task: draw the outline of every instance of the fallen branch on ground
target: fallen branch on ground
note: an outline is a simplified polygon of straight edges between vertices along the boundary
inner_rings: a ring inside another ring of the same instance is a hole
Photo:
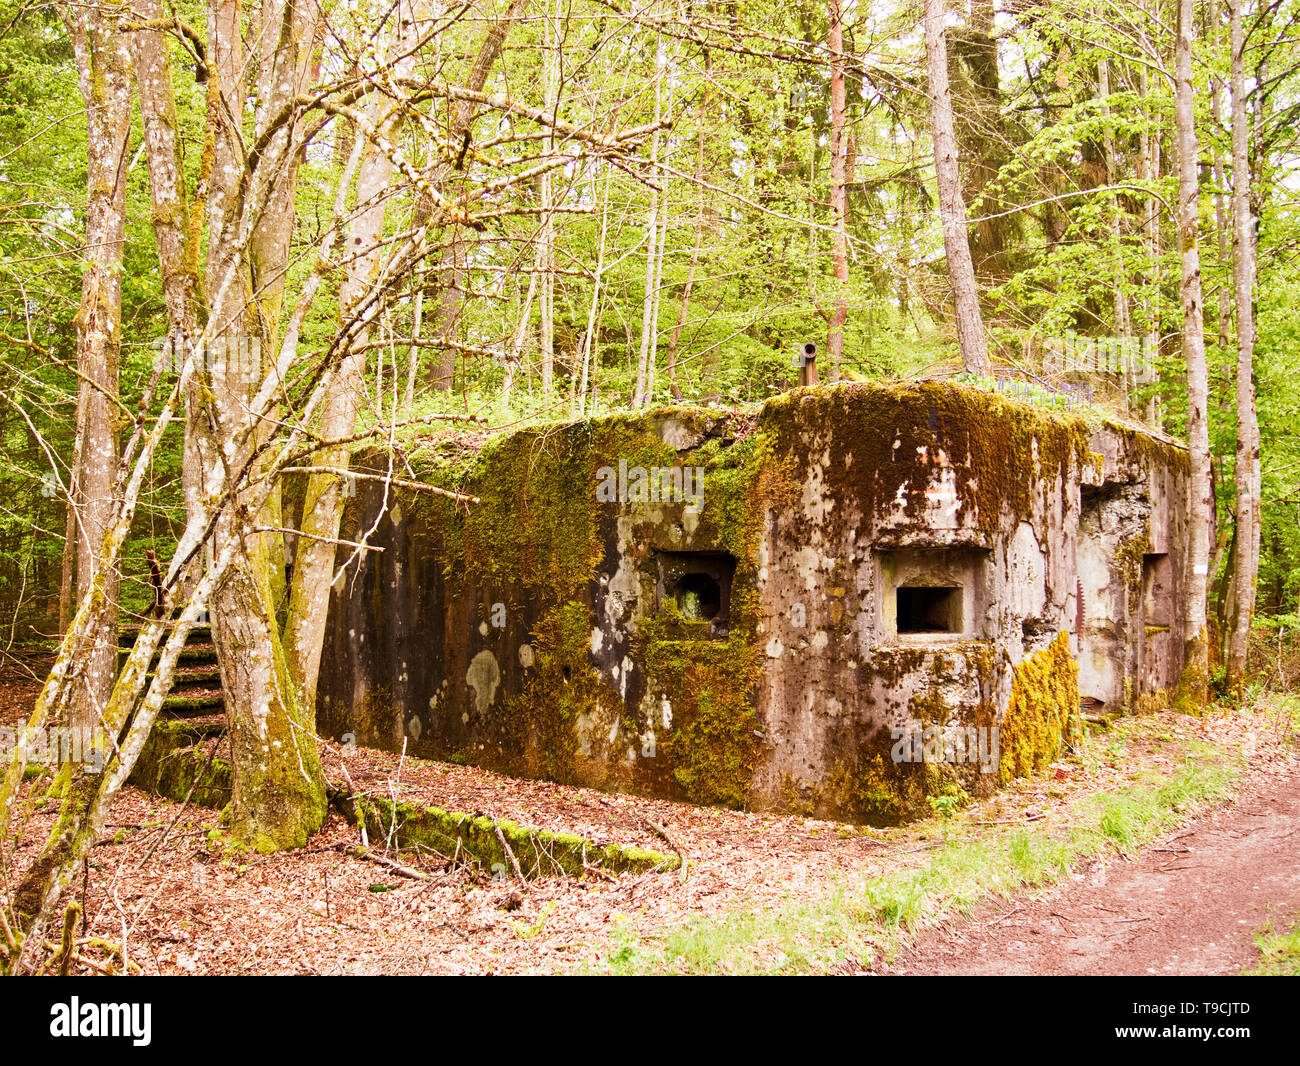
[[[336,849],[353,857],[376,863],[403,877],[419,880],[431,880],[431,875],[383,856],[374,854],[364,847],[351,844],[339,844]]]
[[[681,862],[682,876],[681,880],[684,884],[688,877],[689,867],[687,855],[669,834],[665,826],[643,815],[642,820],[646,826],[665,841],[677,854]]]
[[[516,857],[507,840],[496,818],[492,816],[492,821],[498,840],[510,861],[516,876],[527,890],[528,886]]]

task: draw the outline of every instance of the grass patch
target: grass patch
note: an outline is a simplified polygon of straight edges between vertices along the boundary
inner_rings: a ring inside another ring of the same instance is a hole
[[[1300,976],[1300,917],[1292,921],[1290,929],[1282,932],[1276,931],[1271,922],[1255,935],[1255,939],[1260,951],[1260,959],[1256,966],[1242,972],[1242,976]]]
[[[835,886],[809,901],[788,897],[784,904],[759,912],[741,908],[716,918],[692,920],[662,930],[638,931],[622,923],[615,928],[603,962],[590,969],[619,974],[677,973],[782,974],[824,972],[852,959],[864,965],[891,961],[909,934],[953,916],[969,914],[978,904],[1056,882],[1086,862],[1116,851],[1124,855],[1186,822],[1199,809],[1227,797],[1240,764],[1209,744],[1188,740],[1182,761],[1165,773],[1147,772],[1116,793],[1083,795],[1040,822],[1002,827],[981,826],[963,815],[932,820],[890,839],[898,852],[918,843],[929,852],[923,864]],[[1079,743],[1076,760],[1086,765],[1124,757],[1128,742],[1150,738],[1151,727],[1135,719],[1117,724],[1117,731]]]
[[[588,969],[592,972],[632,975],[652,973],[758,975],[787,975],[822,972],[843,962],[848,955],[870,960],[876,948],[864,904],[843,888],[811,903],[794,903],[772,912],[734,911],[722,919],[702,920],[670,928],[653,938],[619,922],[615,927],[604,965]]]

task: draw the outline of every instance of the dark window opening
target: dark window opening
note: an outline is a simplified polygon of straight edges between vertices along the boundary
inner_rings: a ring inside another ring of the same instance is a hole
[[[729,553],[717,551],[658,552],[657,606],[661,608],[667,599],[672,598],[685,620],[710,622],[709,635],[715,639],[725,639],[729,631],[729,608],[736,561]]]
[[[698,573],[690,573],[683,576],[677,583],[674,597],[683,616],[692,620],[710,620],[717,616],[721,607],[721,595],[719,583],[710,575]]]
[[[898,633],[960,633],[962,628],[962,603],[960,587],[903,587],[896,589],[896,617]]]

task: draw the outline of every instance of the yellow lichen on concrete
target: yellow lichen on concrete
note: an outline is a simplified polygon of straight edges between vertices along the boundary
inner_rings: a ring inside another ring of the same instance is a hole
[[[1070,651],[1068,634],[1062,631],[1051,645],[1028,657],[1015,668],[1011,700],[999,728],[1000,758],[998,772],[999,783],[1005,784],[1014,778],[1040,772],[1058,756],[1063,746],[1077,727],[1079,701],[1078,666]]]

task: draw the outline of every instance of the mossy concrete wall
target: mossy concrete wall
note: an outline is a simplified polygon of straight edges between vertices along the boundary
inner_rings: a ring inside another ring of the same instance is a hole
[[[858,383],[788,392],[752,415],[683,408],[533,429],[496,440],[476,454],[416,452],[398,457],[397,472],[480,497],[473,505],[358,481],[342,534],[383,548],[352,563],[334,589],[320,683],[319,722],[326,733],[521,775],[717,804],[803,811],[856,821],[892,822],[928,811],[929,796],[985,792],[1009,776],[1042,767],[1078,718],[1077,656],[1086,697],[1116,708],[1174,683],[1182,662],[1150,621],[1155,569],[1180,570],[1186,455],[1175,444],[944,383],[877,386]],[[992,770],[965,761],[896,761],[896,732],[918,722],[954,736],[971,727],[999,727],[1007,760]],[[654,498],[638,498],[636,470],[680,472],[656,481]],[[1180,610],[1177,582],[1159,594],[1166,615]],[[382,473],[390,457],[371,454],[356,460]]]

